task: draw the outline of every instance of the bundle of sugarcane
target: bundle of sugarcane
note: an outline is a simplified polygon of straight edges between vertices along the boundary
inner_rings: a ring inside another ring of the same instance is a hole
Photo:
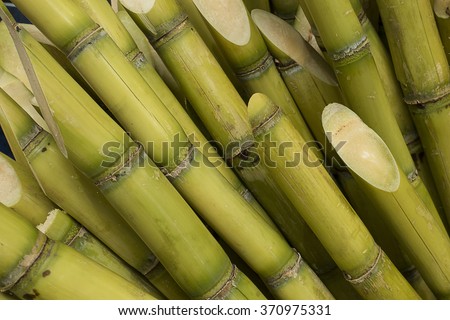
[[[52,299],[267,299],[446,299],[450,297],[450,240],[448,236],[447,144],[442,138],[445,133],[448,62],[444,67],[441,52],[427,56],[441,42],[434,18],[446,18],[446,1],[413,0],[407,4],[394,1],[326,0],[261,1],[143,0],[98,1],[90,0],[13,0],[15,4],[34,25],[17,25],[2,4],[0,32],[0,122],[17,161],[13,161],[0,154],[0,219],[6,223],[0,234],[0,290],[12,295],[1,297]],[[97,287],[90,296],[81,293],[92,290],[89,277],[76,288],[51,292],[48,286],[61,286],[55,280],[68,262],[77,279],[91,269]],[[412,2],[419,3],[428,14],[412,36],[404,17],[415,13]],[[420,42],[421,65],[412,63],[410,44]],[[386,30],[390,52],[386,49],[378,30]],[[394,23],[402,31],[395,40]],[[445,37],[444,23],[439,23],[441,37]],[[430,75],[425,80],[419,76],[426,69]],[[121,294],[109,294],[123,286]],[[372,25],[362,9],[368,10]],[[376,131],[370,131],[361,119]]]

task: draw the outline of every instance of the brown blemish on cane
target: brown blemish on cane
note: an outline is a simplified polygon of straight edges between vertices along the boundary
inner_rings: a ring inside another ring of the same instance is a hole
[[[33,293],[27,293],[23,295],[23,299],[28,300],[33,300],[39,296],[40,294],[36,289],[32,289]]]
[[[47,151],[47,148],[45,147],[41,149],[42,154],[43,153]]]
[[[42,274],[43,277],[46,277],[50,275],[51,273],[51,271],[49,270],[45,270]]]

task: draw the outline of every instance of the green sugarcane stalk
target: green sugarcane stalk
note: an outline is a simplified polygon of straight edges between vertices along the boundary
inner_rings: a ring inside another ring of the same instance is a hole
[[[120,276],[77,252],[73,249],[61,243],[48,239],[27,221],[0,203],[0,215],[2,223],[0,225],[0,257],[0,292],[8,290],[23,299],[61,299],[65,300],[98,299],[124,299],[128,300],[141,299],[155,299],[154,297],[135,286]]]
[[[149,279],[155,279],[153,273],[158,262],[155,256],[116,211],[98,191],[92,183],[69,162],[59,151],[53,138],[30,118],[4,91],[0,90],[0,106],[4,117],[0,118],[2,127],[6,125],[12,127],[13,139],[9,144],[16,144],[22,155],[26,155],[27,164],[31,167],[41,186],[48,197],[90,230],[100,240],[119,256]],[[158,271],[157,281],[151,281],[164,295],[172,299],[186,298],[186,296],[166,272]]]
[[[190,148],[188,157],[176,168],[167,174],[169,178],[189,202],[193,204],[194,209],[202,214],[206,221],[217,230],[222,237],[226,238],[234,249],[238,251],[251,266],[256,270],[269,286],[280,298],[302,299],[309,298],[321,299],[332,297],[327,290],[305,263],[298,264],[299,255],[294,252],[280,235],[255,212],[250,206],[229,184],[218,171],[212,170],[213,168],[196,148]],[[209,202],[205,203],[203,190],[207,190],[215,206],[213,211]],[[261,242],[255,234],[264,235],[265,241]],[[290,278],[290,272],[298,268],[300,272],[294,272],[294,276]],[[51,71],[55,73],[56,66],[51,66]],[[202,184],[205,189],[198,189]],[[248,226],[247,230],[242,226]],[[204,181],[207,176],[208,182]],[[309,280],[310,284],[306,284]]]
[[[334,102],[342,102],[343,100],[336,78],[332,70],[324,60],[301,36],[293,27],[281,19],[272,14],[259,10],[252,11],[252,17],[262,34],[269,50],[273,56],[277,59],[277,67],[286,85],[305,119],[315,138],[325,150],[331,151],[320,121],[323,108],[329,103]],[[325,156],[329,157],[331,154],[327,151]]]
[[[242,1],[238,0],[224,2],[197,0],[193,1],[207,22],[213,36],[219,46],[226,57],[237,77],[244,86],[245,94],[245,100],[248,101],[253,94],[258,92],[266,94],[276,103],[291,120],[297,129],[307,141],[314,141],[310,131],[295,103],[288,89],[277,71],[273,58],[269,53],[264,41],[257,28],[251,19]]]
[[[176,123],[168,121],[168,127],[172,129],[166,141],[172,141],[177,134],[181,144],[189,139],[195,143],[200,150],[208,150],[208,159],[222,174],[233,186],[238,192],[245,196],[248,201],[269,221],[264,211],[246,189],[230,168],[228,168],[222,159],[201,132],[154,69],[142,55],[137,46],[127,31],[121,24],[117,17],[113,13],[112,9],[104,2],[81,0],[71,0],[81,5],[97,23],[104,27],[114,41],[139,73],[144,79],[164,105],[160,110],[159,115],[154,117],[158,119],[164,118],[171,119],[176,118],[182,128],[178,127]],[[126,124],[131,122],[125,122],[125,127],[130,129],[133,135],[143,143],[144,147],[149,147],[148,142],[153,140],[153,136],[149,132],[147,123],[142,123],[142,128],[131,130],[131,126]],[[155,153],[160,152],[160,148],[164,148],[163,141],[154,143],[152,147]],[[157,101],[151,104],[151,110],[155,110]],[[151,153],[153,151],[146,148],[146,151]],[[114,107],[110,110],[116,114]],[[118,115],[118,120],[124,119]],[[106,99],[113,100],[112,96]],[[171,113],[167,114],[166,108]],[[138,83],[136,79],[133,83]]]
[[[243,2],[245,5],[248,11],[250,12],[254,9],[259,9],[267,11],[270,11],[270,4],[269,0],[243,0]]]
[[[301,163],[295,167],[285,165],[297,158],[313,157],[313,153],[301,149],[305,142],[296,131],[286,116],[265,96],[261,94],[254,94],[249,104],[249,114],[255,136],[259,143],[256,150],[261,158],[261,165],[266,165],[279,186],[286,194],[299,211],[328,251],[342,271],[346,273],[347,278],[363,298],[380,299],[417,299],[420,298],[377,244],[324,168],[320,163],[313,167]],[[285,148],[281,154],[278,145],[284,141],[291,141],[291,148]]]
[[[50,239],[64,243],[78,252],[91,259],[101,265],[116,273],[137,287],[149,293],[157,299],[165,299],[163,295],[146,281],[142,275],[140,275],[109,249],[87,230],[63,211],[57,209],[50,211],[45,222],[37,226],[37,229],[47,236]]]
[[[422,299],[436,299],[434,295],[423,279],[417,269],[401,248],[398,241],[392,232],[385,232],[389,229],[384,220],[379,218],[379,209],[360,187],[351,174],[347,171],[340,171],[336,173],[338,181],[343,191],[350,203],[366,226],[375,240],[386,253],[393,263],[415,290],[420,295]]]
[[[135,285],[151,294],[159,299],[163,299],[163,296],[153,288],[127,264],[71,217],[60,210],[45,195],[35,179],[28,170],[5,155],[0,153],[0,179],[2,183],[0,190],[0,202],[13,210],[36,226],[41,232],[54,241],[60,241],[70,246],[79,252],[118,274]]]
[[[433,15],[433,11],[429,0],[403,2],[395,1],[377,1],[388,40],[389,46],[397,77],[402,87],[406,102],[409,106],[426,155],[449,222],[450,218],[450,168],[450,147],[446,141],[450,133],[448,122],[450,113],[448,112],[450,83],[450,75],[447,59],[439,35]],[[414,49],[413,53],[407,52]]]
[[[270,0],[271,9],[273,13],[281,18],[291,24],[293,24],[295,20],[295,18],[299,4],[299,0]]]
[[[182,93],[180,88],[178,84],[157,53],[154,49],[150,44],[147,38],[134,21],[125,9],[121,8],[116,14],[131,36],[139,49],[144,55],[147,60],[153,65],[155,69],[163,80],[165,84],[169,87],[171,92],[175,95],[179,102],[183,104],[186,103],[186,99]]]
[[[450,65],[450,17],[448,9],[450,4],[448,0],[429,0],[433,5],[435,16],[436,23],[439,31],[440,37],[447,59]]]
[[[349,106],[369,125],[382,137],[392,151],[399,165],[415,187],[416,191],[430,209],[430,212],[436,212],[432,199],[417,173],[414,162],[404,141],[403,137],[390,106],[390,102],[385,92],[383,83],[370,50],[370,44],[354,11],[349,0],[323,1],[304,0],[321,35],[322,40],[332,60],[337,78]],[[436,219],[440,222],[442,229],[445,229],[444,225],[437,214]],[[323,12],[330,13],[323,16]]]
[[[45,53],[36,46],[31,46],[26,42],[36,72],[40,75],[53,110],[55,118],[64,133],[64,140],[67,146],[69,156],[82,172],[92,179],[102,192],[117,209],[158,257],[183,289],[193,298],[264,298],[249,280],[231,264],[228,258],[220,247],[184,200],[175,190],[157,167],[145,154],[142,147],[131,140],[119,126],[113,122],[75,82],[57,66],[45,58]],[[114,145],[114,151],[106,155],[97,153],[107,143]],[[68,7],[72,13],[80,9],[67,1]],[[96,134],[94,138],[88,133],[94,128]],[[21,7],[22,12],[29,10],[30,6]],[[47,2],[49,10],[57,10]],[[67,110],[68,106],[72,106],[69,117]],[[24,39],[27,33],[20,32]],[[124,65],[129,65],[123,56]],[[78,149],[78,145],[83,145],[83,150]],[[230,282],[236,286],[230,287]],[[43,7],[44,0],[39,6]]]
[[[424,162],[423,148],[407,105],[404,101],[400,85],[396,78],[393,64],[391,59],[371,21],[368,19],[360,0],[350,0],[354,10],[360,21],[364,32],[370,44],[370,49],[379,73],[380,77],[383,81],[385,91],[400,130],[403,136],[421,178],[430,194],[432,200],[438,210],[439,214],[438,218],[443,222],[445,227],[448,228],[447,222],[440,198],[426,161]]]
[[[376,133],[371,129],[351,110],[340,104],[331,104],[324,109],[323,118],[324,131],[330,132],[330,139],[334,146],[345,141],[345,145],[337,151],[348,166],[359,185],[380,209],[379,213],[396,236],[400,243],[431,289],[438,298],[448,299],[450,291],[450,239],[433,217],[426,206],[413,190],[406,176],[398,167],[393,156],[386,145]]]
[[[167,1],[156,1],[153,6],[146,11],[139,14],[131,14],[144,32],[171,72],[178,81],[184,93],[203,122],[211,135],[217,142],[226,160],[231,159],[249,146],[253,140],[250,126],[246,118],[246,105],[199,35],[190,23],[185,12],[174,0]],[[150,23],[154,29],[148,29],[142,21]],[[125,2],[121,1],[126,8]]]

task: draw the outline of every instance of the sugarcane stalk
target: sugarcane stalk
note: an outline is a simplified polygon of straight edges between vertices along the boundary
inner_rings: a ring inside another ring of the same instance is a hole
[[[423,162],[423,148],[407,105],[404,101],[399,82],[396,78],[392,61],[379,36],[373,25],[366,15],[360,0],[350,0],[352,6],[360,21],[363,30],[370,44],[370,50],[375,62],[380,77],[383,81],[384,89],[400,130],[406,143],[417,168],[423,168],[423,170],[418,171],[424,185],[429,192],[431,197],[427,200],[432,200],[438,210],[439,215],[435,219],[440,219],[448,229],[447,220],[437,190],[432,177],[426,175],[430,173],[426,168],[428,164]]]
[[[254,9],[259,9],[267,11],[270,11],[270,4],[269,0],[243,0],[243,2],[245,5],[248,11],[250,12]]]
[[[136,24],[125,9],[117,11],[116,14],[131,36],[139,49],[144,55],[147,60],[153,65],[155,69],[163,80],[166,85],[170,88],[170,90],[176,97],[180,103],[185,103],[186,99],[182,93],[180,88],[178,84],[157,53],[151,45],[145,35]]]
[[[299,264],[299,255],[295,253],[277,231],[260,217],[252,208],[229,184],[218,171],[212,170],[213,168],[196,148],[192,147],[188,151],[188,157],[178,167],[167,173],[168,177],[183,194],[185,198],[221,236],[227,239],[231,246],[241,254],[244,258],[259,274],[273,291],[281,298],[311,298],[320,299],[332,297],[327,290],[305,263]],[[210,204],[203,201],[205,193],[201,190],[207,191],[215,206],[213,211]],[[254,234],[263,234],[266,240],[262,242]],[[294,271],[292,278],[289,273],[299,268],[299,272]],[[51,71],[55,73],[56,66],[51,66]],[[55,89],[59,94],[64,88]],[[198,189],[202,184],[205,189]],[[165,178],[161,172],[161,180]],[[249,229],[242,227],[246,225]],[[308,285],[303,284],[310,281]]]
[[[199,149],[203,151],[207,150],[208,160],[212,163],[211,167],[216,167],[238,192],[244,195],[249,202],[269,221],[266,214],[252,196],[246,189],[230,168],[228,168],[220,156],[213,150],[215,150],[188,115],[172,93],[147,60],[143,58],[136,44],[117,18],[113,13],[112,9],[105,3],[93,1],[79,0],[71,0],[77,3],[81,4],[84,8],[96,22],[105,27],[111,37],[139,73],[144,79],[164,105],[160,109],[159,115],[154,117],[158,120],[162,118],[173,119],[168,126],[172,131],[165,141],[172,141],[178,134],[180,143],[184,143],[190,139]],[[151,148],[157,153],[164,150],[163,141],[154,143],[152,147],[147,144],[154,140],[153,135],[149,135],[148,125],[143,123],[140,130],[136,129],[132,130],[125,120],[124,125],[142,142],[148,153],[152,152]],[[152,104],[151,110],[155,110],[157,101]],[[173,121],[176,118],[181,128]],[[108,101],[112,101],[113,97],[111,95]],[[119,121],[124,118],[118,116]],[[115,114],[113,107],[110,109]],[[167,114],[166,108],[171,113]],[[175,144],[172,148],[178,148]],[[136,79],[133,83],[137,83]]]
[[[246,105],[199,35],[190,23],[185,12],[174,0],[168,1],[156,1],[151,10],[137,14],[132,14],[132,16],[144,32],[171,72],[180,84],[181,88],[203,122],[211,135],[217,142],[225,158],[230,159],[235,155],[246,149],[252,142],[252,135],[250,126],[246,118]],[[148,29],[141,21],[148,21],[155,29]],[[121,1],[126,6],[125,2]]]
[[[446,0],[432,0],[433,8],[434,10],[436,23],[439,31],[441,41],[444,48],[447,59],[450,65],[450,15],[448,14],[448,10],[450,3]]]
[[[15,296],[9,293],[6,293],[0,292],[0,300],[18,300]]]
[[[419,299],[417,294],[377,244],[322,165],[309,166],[298,162],[299,157],[304,159],[313,158],[313,154],[301,148],[306,143],[293,127],[286,116],[265,96],[261,94],[255,94],[249,102],[249,113],[255,136],[259,143],[256,149],[261,158],[261,165],[266,165],[278,185],[286,194],[310,226],[341,270],[346,273],[347,278],[363,298],[382,299]],[[280,152],[279,144],[284,141],[292,142],[289,148],[285,148]],[[296,166],[287,165],[297,158]]]
[[[329,103],[343,101],[342,95],[338,86],[336,78],[332,70],[324,60],[301,36],[293,27],[281,19],[272,14],[259,10],[252,11],[252,18],[260,30],[269,50],[277,61],[277,67],[285,83],[306,121],[314,137],[325,151],[331,151],[320,121],[323,108]],[[324,156],[329,157],[332,152],[326,152]]]
[[[281,18],[291,24],[293,24],[295,20],[295,15],[296,15],[299,4],[299,0],[287,0],[283,1],[279,0],[270,0],[271,9],[273,13]]]
[[[331,104],[325,108],[323,115],[324,130],[330,133],[330,140],[334,146],[345,141],[345,145],[339,149],[338,153],[348,166],[359,185],[380,209],[379,213],[397,237],[401,245],[421,274],[431,289],[438,298],[448,299],[450,290],[450,239],[447,233],[443,231],[421,199],[417,196],[404,173],[400,170],[387,146],[375,132],[371,129],[351,110],[340,104]]]
[[[149,285],[142,276],[138,276],[137,272],[119,258],[108,248],[71,217],[60,210],[44,194],[34,177],[18,163],[4,155],[0,153],[0,179],[2,182],[0,196],[0,202],[28,220],[49,238],[56,241],[60,241],[70,246],[79,252],[118,274],[135,285],[162,300],[163,296]]]
[[[393,232],[386,232],[388,228],[387,224],[383,220],[379,218],[379,209],[360,187],[356,181],[348,171],[336,171],[337,179],[343,191],[350,203],[366,226],[375,240],[386,253],[393,263],[415,290],[420,295],[422,299],[435,299],[434,295],[429,288],[416,268],[411,261],[400,247],[399,243]]]
[[[192,0],[207,22],[213,36],[219,46],[226,57],[237,77],[243,85],[246,94],[244,99],[248,101],[253,94],[258,92],[266,94],[276,103],[291,120],[297,129],[307,141],[314,141],[310,131],[295,103],[288,89],[277,71],[273,58],[269,53],[263,39],[241,0],[222,2],[214,1]]]
[[[171,185],[158,168],[144,153],[142,146],[132,141],[119,126],[115,123],[61,70],[48,61],[43,61],[45,52],[31,46],[27,46],[38,74],[41,75],[49,101],[55,102],[52,106],[55,118],[63,129],[70,158],[87,176],[91,178],[110,202],[132,226],[136,232],[155,253],[183,289],[193,298],[263,298],[255,286],[238,270],[232,265],[223,251],[189,206]],[[107,142],[115,145],[114,151],[106,155],[97,153]],[[59,10],[69,10],[72,14],[82,10],[68,1]],[[38,7],[56,10],[52,3],[42,1]],[[92,50],[82,50],[76,60],[83,60],[83,52],[90,54]],[[130,66],[120,52],[120,62],[126,66]],[[93,140],[89,133],[95,127],[96,136]],[[25,12],[30,9],[30,4],[20,7]],[[78,19],[89,21],[88,17],[81,14]],[[67,108],[72,105],[72,109],[68,120]],[[84,150],[78,149],[81,139]],[[229,283],[234,281],[236,286],[230,287]],[[25,4],[18,1],[19,7]],[[99,39],[97,43],[105,44]],[[87,27],[92,26],[92,20]],[[21,32],[22,37],[27,34]],[[51,75],[48,70],[53,70]]]
[[[337,78],[348,105],[370,126],[380,135],[392,151],[399,165],[415,187],[416,191],[433,213],[436,212],[432,199],[417,173],[416,168],[390,106],[390,102],[385,92],[383,83],[370,50],[370,44],[354,11],[349,0],[326,1],[318,1],[304,0],[321,35],[322,40],[332,60]],[[440,222],[442,229],[445,229],[444,225],[437,214],[436,219]],[[325,17],[322,12],[330,12]]]
[[[387,38],[397,77],[402,87],[406,102],[409,106],[424,149],[447,216],[447,220],[450,220],[449,206],[450,198],[450,169],[449,164],[450,146],[445,142],[450,133],[448,124],[449,116],[448,112],[450,83],[450,75],[447,59],[439,35],[433,15],[433,11],[429,0],[403,2],[395,1],[377,1]],[[414,50],[412,54],[409,50]]]
[[[66,300],[95,299],[155,299],[153,296],[138,288],[120,276],[77,252],[73,249],[63,244],[49,239],[32,226],[25,218],[19,216],[0,203],[0,215],[2,222],[0,229],[0,254],[2,258],[0,264],[0,291],[9,290],[22,299],[61,299]]]
[[[2,123],[12,127],[12,132],[22,155],[26,154],[26,160],[38,180],[40,185],[48,197],[86,227],[114,252],[132,266],[148,278],[153,278],[152,273],[158,262],[155,256],[116,211],[98,191],[92,183],[69,162],[59,151],[52,137],[34,122],[4,91],[0,90],[0,106],[5,117],[0,119]],[[161,282],[152,282],[164,295],[172,299],[177,299],[186,297],[167,273],[160,273]]]

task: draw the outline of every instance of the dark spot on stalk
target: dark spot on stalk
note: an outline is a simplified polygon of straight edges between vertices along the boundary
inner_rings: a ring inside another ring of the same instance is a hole
[[[23,299],[28,300],[33,300],[40,295],[38,291],[36,289],[32,289],[33,293],[31,294],[32,293],[27,293],[23,295]]]
[[[49,270],[45,270],[42,274],[43,277],[46,277],[50,275],[51,273],[51,271]]]
[[[42,148],[41,152],[43,152],[43,153],[47,151],[47,148],[45,147],[43,148]]]

